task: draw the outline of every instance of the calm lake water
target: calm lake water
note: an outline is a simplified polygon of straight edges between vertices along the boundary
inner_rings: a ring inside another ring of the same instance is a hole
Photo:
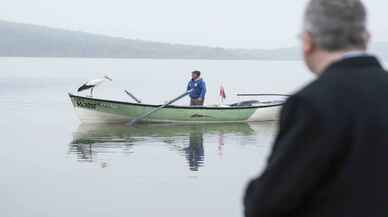
[[[104,84],[95,90],[95,97],[129,100],[122,90],[127,89],[147,103],[161,103],[184,92],[191,71],[195,69],[201,70],[208,86],[207,104],[218,104],[218,89],[221,84],[226,87],[227,103],[246,99],[236,98],[236,93],[291,93],[312,79],[301,62],[273,61],[215,61],[193,60],[137,60],[37,58],[0,58],[0,106],[1,116],[0,127],[1,137],[0,160],[0,217],[7,217],[57,217],[154,216],[183,217],[213,216],[232,217],[241,216],[243,191],[249,179],[259,174],[265,164],[277,126],[275,122],[247,124],[178,125],[139,125],[133,128],[122,126],[81,125],[74,113],[67,92],[74,92],[85,81],[101,77],[106,74],[113,78],[113,82]],[[182,100],[179,104],[186,104],[189,100]]]

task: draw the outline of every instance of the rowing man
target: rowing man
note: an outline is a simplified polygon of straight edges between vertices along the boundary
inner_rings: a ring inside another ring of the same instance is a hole
[[[193,106],[203,106],[204,104],[205,97],[206,93],[206,85],[202,78],[199,76],[201,76],[201,72],[199,71],[193,71],[192,74],[192,78],[189,82],[187,88],[187,90],[192,90],[190,93],[191,102],[190,105]]]

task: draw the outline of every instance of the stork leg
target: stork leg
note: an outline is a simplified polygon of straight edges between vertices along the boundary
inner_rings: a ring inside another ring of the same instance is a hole
[[[95,88],[91,88],[90,91],[90,97],[93,98],[93,89]]]

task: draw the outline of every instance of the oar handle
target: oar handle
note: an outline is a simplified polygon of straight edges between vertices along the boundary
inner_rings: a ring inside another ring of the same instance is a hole
[[[280,94],[237,94],[235,95],[243,97],[256,96],[281,96],[288,97],[292,95]]]
[[[160,107],[164,107],[170,105],[186,96],[190,94],[192,90],[190,90],[188,91],[172,100],[171,100],[165,104]]]

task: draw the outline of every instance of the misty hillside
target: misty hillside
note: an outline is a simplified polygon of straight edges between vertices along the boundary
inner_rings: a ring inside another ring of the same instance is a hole
[[[229,49],[217,48],[213,47],[195,46],[175,44],[162,43],[105,36],[101,35],[51,28],[33,25],[0,21],[0,56],[47,57],[80,57],[103,58],[169,58],[192,59],[294,59],[298,56],[292,51],[295,49],[263,50]]]
[[[101,58],[140,58],[179,59],[234,59],[238,60],[242,59],[263,60],[295,60],[300,59],[300,54],[297,48],[289,48],[269,50],[251,49],[228,49],[213,47],[195,46],[176,44],[162,43],[113,37],[74,31],[69,31],[65,30],[34,25],[0,21],[0,56],[15,57],[78,57]],[[388,43],[379,43],[372,46],[374,50],[388,61]]]

